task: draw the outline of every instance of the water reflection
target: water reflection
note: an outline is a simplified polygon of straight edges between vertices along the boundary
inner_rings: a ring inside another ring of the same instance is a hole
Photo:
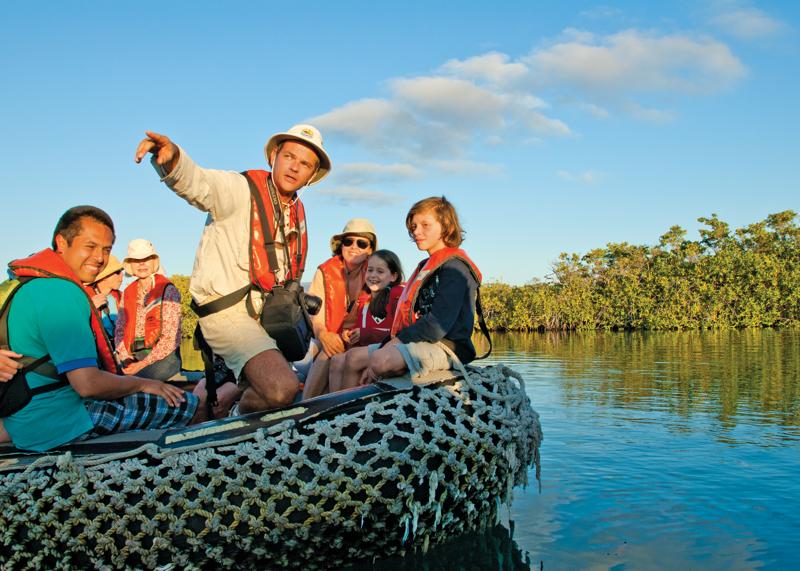
[[[599,333],[496,334],[494,360],[509,363],[519,362],[537,374],[558,377],[565,405],[577,402],[650,413],[662,412],[686,419],[696,414],[712,414],[723,429],[734,429],[739,419],[746,417],[792,429],[789,436],[797,436],[800,425],[800,331],[747,330],[743,331]],[[627,420],[648,422],[647,416],[634,415]]]
[[[456,538],[445,544],[433,547],[425,554],[418,552],[370,563],[365,563],[348,568],[348,571],[378,570],[383,571],[404,571],[408,570],[425,571],[439,570],[444,571],[527,571],[539,567],[539,563],[534,567],[528,553],[524,554],[512,537],[514,534],[500,524],[482,533],[467,534]]]

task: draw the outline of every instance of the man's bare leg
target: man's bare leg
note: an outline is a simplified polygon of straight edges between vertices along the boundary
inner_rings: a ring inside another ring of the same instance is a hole
[[[352,388],[358,386],[362,373],[369,363],[369,356],[368,347],[356,347],[345,353],[345,364],[342,378],[341,389]]]
[[[342,383],[346,358],[346,353],[340,353],[332,357],[330,361],[329,378],[329,391],[334,393],[343,389]]]
[[[0,422],[0,443],[10,442],[11,440],[9,435],[5,429],[3,425],[3,421],[1,419]]]
[[[257,354],[246,363],[242,373],[249,384],[248,388],[245,390],[239,403],[239,410],[242,414],[246,413],[276,408],[290,404],[294,399],[299,389],[299,383],[289,364],[280,352],[276,349],[272,349]]]
[[[372,382],[379,377],[394,377],[399,376],[408,371],[405,360],[396,345],[387,345],[375,351],[370,355],[367,367],[364,373],[362,373],[362,385],[364,381]]]
[[[330,359],[324,351],[320,351],[312,364],[305,381],[303,393],[303,399],[312,398],[328,392],[328,380],[330,363]]]
[[[227,416],[232,406],[242,393],[235,383],[227,382],[217,387],[217,397],[218,405],[213,408],[214,418],[222,418]],[[207,409],[206,403],[207,399],[206,379],[202,379],[195,387],[192,392],[201,400],[197,411],[190,424],[194,424],[208,420],[206,411]]]

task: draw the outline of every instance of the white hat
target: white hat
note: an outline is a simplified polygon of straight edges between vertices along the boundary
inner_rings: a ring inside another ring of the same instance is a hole
[[[131,260],[141,260],[155,256],[158,260],[158,267],[154,273],[158,273],[164,275],[163,269],[160,263],[160,258],[153,245],[149,240],[143,239],[134,239],[129,243],[127,255],[123,262],[123,266],[126,274],[133,275],[132,269]]]
[[[296,140],[311,146],[315,152],[319,160],[319,166],[316,172],[309,182],[309,185],[317,183],[325,177],[329,172],[331,168],[331,162],[329,157],[323,146],[323,141],[322,136],[319,130],[312,126],[307,124],[299,124],[291,127],[288,131],[275,134],[267,142],[264,149],[266,159],[270,166],[273,166],[270,158],[274,149],[281,143],[288,140]]]
[[[377,248],[377,235],[374,227],[370,221],[364,218],[354,218],[347,222],[342,232],[333,236],[330,241],[331,251],[335,254],[341,242],[342,238],[348,235],[353,235],[362,236],[370,240],[374,252]]]
[[[123,264],[113,255],[109,255],[109,258],[106,267],[99,273],[91,284],[96,284],[102,280],[124,269]]]

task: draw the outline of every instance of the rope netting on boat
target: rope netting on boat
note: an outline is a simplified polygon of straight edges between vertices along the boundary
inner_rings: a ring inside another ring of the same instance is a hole
[[[535,465],[538,479],[538,452],[541,436],[538,415],[532,410],[519,375],[501,365],[487,368],[467,368],[468,376],[452,383],[439,383],[362,399],[335,415],[298,421],[289,419],[251,433],[228,438],[223,431],[214,442],[168,449],[150,444],[116,455],[78,457],[68,453],[43,457],[20,471],[0,472],[0,562],[4,569],[126,568],[226,568],[264,561],[271,568],[339,568],[357,559],[385,557],[437,543],[455,535],[495,524],[501,505],[511,501],[512,487],[527,484],[528,467]]]

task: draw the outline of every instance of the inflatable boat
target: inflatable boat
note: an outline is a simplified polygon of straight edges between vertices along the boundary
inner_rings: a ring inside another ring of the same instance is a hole
[[[518,374],[502,365],[443,373],[420,380],[394,379],[305,401],[277,410],[221,419],[181,429],[127,433],[78,443],[43,454],[27,453],[0,445],[0,567],[7,569],[142,568],[230,568],[259,564],[274,568],[333,568],[428,548],[457,535],[494,526],[502,505],[511,501],[513,487],[527,484],[529,469],[537,477],[541,429]]]

